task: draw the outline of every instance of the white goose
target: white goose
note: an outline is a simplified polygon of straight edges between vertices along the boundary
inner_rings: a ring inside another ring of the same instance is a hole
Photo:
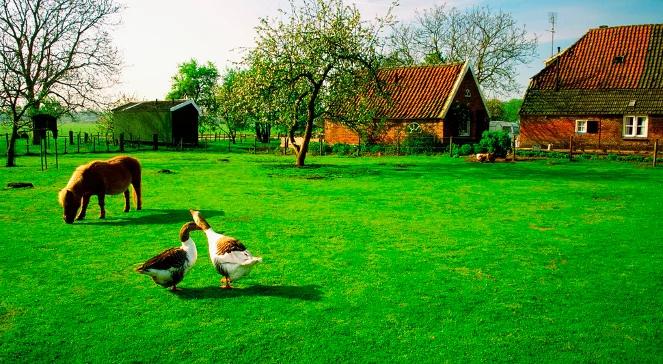
[[[179,290],[176,285],[183,280],[184,276],[196,262],[197,258],[197,251],[195,243],[189,236],[189,232],[195,230],[200,230],[196,223],[189,222],[184,224],[180,230],[179,236],[182,244],[181,247],[168,249],[148,260],[135,270],[139,273],[145,274],[151,277],[155,283],[167,288],[169,287],[174,291]]]
[[[232,288],[230,283],[244,276],[249,273],[254,265],[262,261],[261,257],[255,257],[248,251],[244,245],[235,238],[215,232],[201,215],[199,211],[190,210],[194,220],[198,227],[204,231],[208,239],[209,254],[211,261],[218,273],[222,275],[221,283],[221,287],[228,289]]]

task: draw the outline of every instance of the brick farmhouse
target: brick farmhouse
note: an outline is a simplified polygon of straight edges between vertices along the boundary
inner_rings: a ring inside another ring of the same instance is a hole
[[[385,121],[383,131],[378,139],[379,143],[394,143],[398,138],[402,139],[410,132],[425,132],[433,135],[442,144],[445,138],[453,137],[454,143],[473,142],[480,139],[482,132],[488,129],[488,114],[482,94],[470,68],[467,63],[453,63],[453,64],[388,68],[379,71],[378,77],[386,83],[386,89],[389,95],[389,102],[379,105],[378,117]],[[331,120],[326,120],[324,127],[324,139],[328,143],[360,144],[359,135],[356,131]]]
[[[531,78],[520,112],[520,147],[542,146],[567,147],[572,136],[575,143],[598,149],[628,149],[635,150],[649,148],[656,138],[663,138],[663,24],[608,27],[604,26],[590,30],[572,46],[548,60],[544,69]]]

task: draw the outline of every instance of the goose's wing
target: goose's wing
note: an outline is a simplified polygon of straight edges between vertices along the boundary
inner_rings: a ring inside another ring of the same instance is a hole
[[[246,251],[246,247],[238,240],[234,238],[226,236],[223,236],[217,240],[216,245],[216,254],[219,256],[232,252],[239,252]]]
[[[167,270],[174,267],[182,267],[187,259],[187,254],[183,249],[179,248],[170,248],[155,256],[150,259],[144,263],[136,271],[145,271],[151,269],[163,270]]]

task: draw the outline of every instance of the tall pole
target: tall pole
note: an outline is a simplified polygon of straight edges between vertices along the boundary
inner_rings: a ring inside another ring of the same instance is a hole
[[[551,24],[551,29],[549,30],[551,33],[551,58],[554,54],[554,33],[556,32],[555,27],[556,20],[557,16],[557,12],[549,12],[548,14],[549,20],[550,26]]]

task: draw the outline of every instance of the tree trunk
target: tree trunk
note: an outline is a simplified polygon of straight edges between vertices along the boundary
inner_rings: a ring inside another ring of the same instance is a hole
[[[12,126],[12,132],[9,140],[9,144],[7,150],[7,158],[6,167],[15,167],[15,153],[15,146],[18,135],[18,125],[15,121]]]
[[[270,138],[270,136],[271,124],[267,123],[263,123],[257,122],[255,124],[256,135],[256,139],[262,143],[268,143]]]

